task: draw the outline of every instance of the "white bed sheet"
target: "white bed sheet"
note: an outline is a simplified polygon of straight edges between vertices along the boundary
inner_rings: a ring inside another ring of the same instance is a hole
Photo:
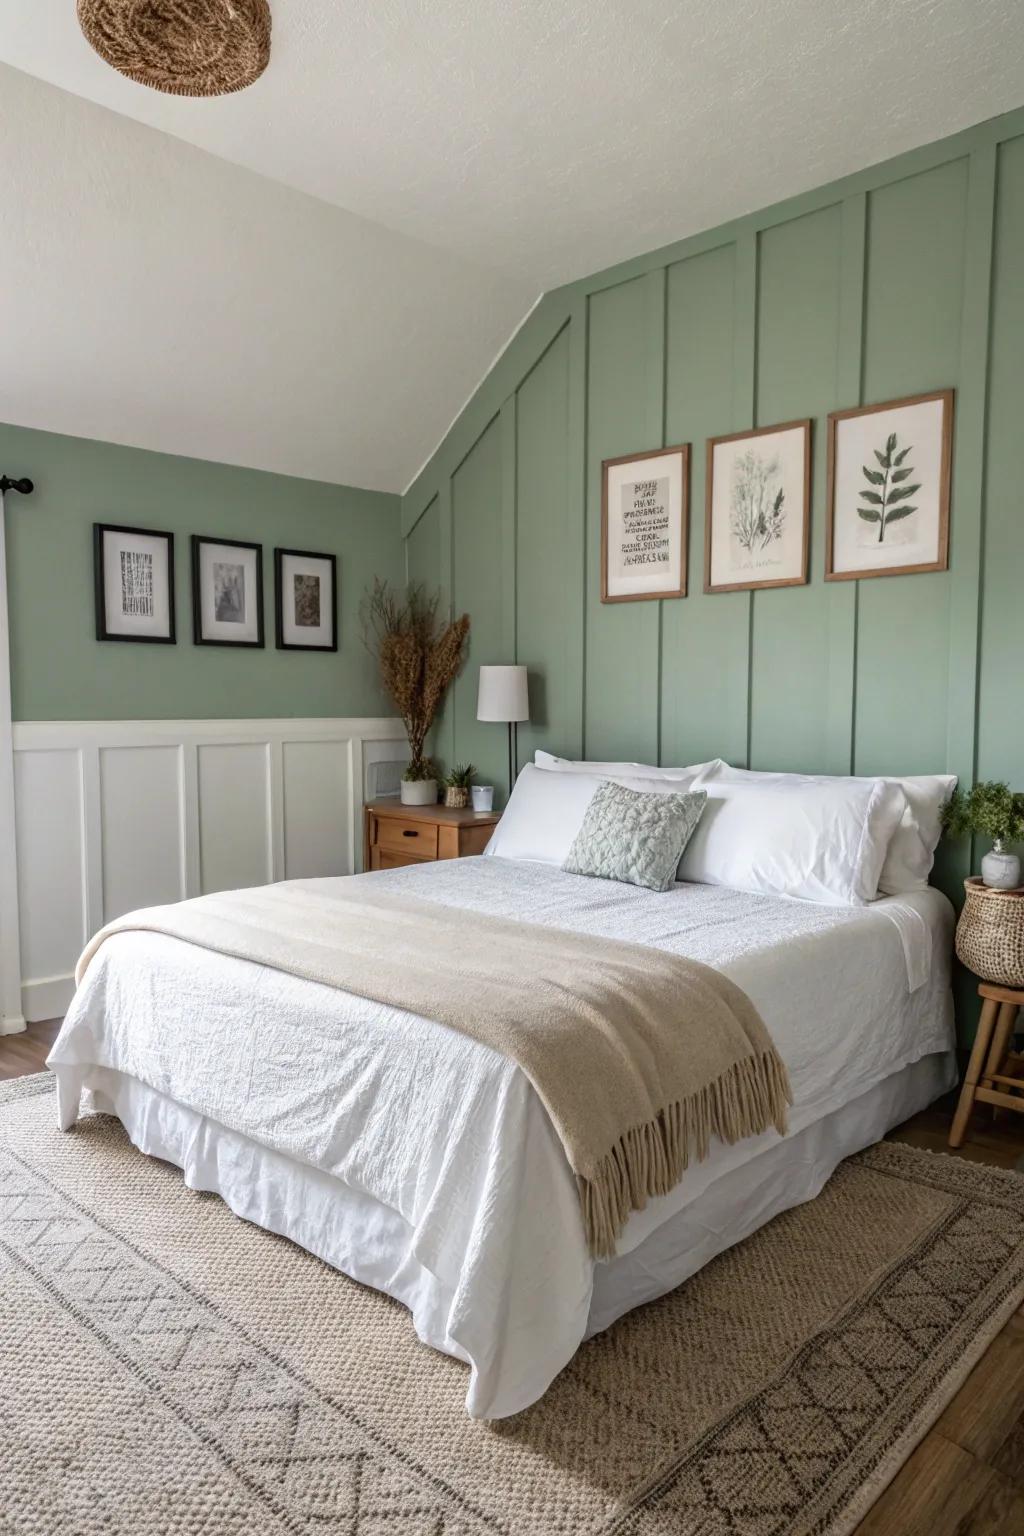
[[[614,1286],[599,1303],[605,1281],[587,1254],[571,1170],[535,1092],[512,1063],[446,1027],[290,976],[152,934],[129,933],[108,941],[90,967],[49,1058],[58,1076],[62,1124],[74,1122],[81,1085],[101,1068],[156,1091],[122,1114],[132,1134],[156,1151],[159,1103],[178,1104],[192,1115],[193,1149],[223,1127],[235,1136],[217,1152],[235,1163],[227,1184],[239,1185],[262,1149],[333,1181],[345,1214],[330,1262],[410,1304],[420,1336],[472,1365],[466,1409],[477,1417],[497,1417],[517,1411],[542,1394],[598,1317],[615,1313]],[[790,1071],[795,1097],[791,1138],[922,1058],[949,1051],[953,1039],[948,970],[953,911],[933,890],[863,909],[827,908],[707,887],[681,886],[659,895],[502,859],[473,859],[360,877],[451,904],[654,945],[715,964],[746,990],[760,1010]],[[618,1250],[628,1255],[718,1182],[779,1143],[774,1131],[731,1148],[720,1146],[671,1193],[631,1217]],[[683,1276],[686,1255],[675,1255],[668,1269]],[[288,1218],[301,1242],[302,1210]],[[162,1136],[173,1134],[165,1111]]]

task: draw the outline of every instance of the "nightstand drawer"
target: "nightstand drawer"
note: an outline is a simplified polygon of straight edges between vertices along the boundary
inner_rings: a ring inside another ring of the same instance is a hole
[[[438,846],[438,827],[433,823],[389,817],[378,819],[376,842],[382,852],[431,860],[436,859]]]

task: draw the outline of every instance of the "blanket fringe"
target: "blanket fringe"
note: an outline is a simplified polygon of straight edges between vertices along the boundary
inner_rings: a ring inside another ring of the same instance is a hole
[[[759,1134],[772,1126],[783,1136],[787,1128],[787,1109],[793,1100],[785,1067],[774,1049],[744,1058],[699,1091],[660,1110],[655,1118],[624,1133],[587,1177],[576,1175],[589,1250],[596,1259],[614,1256],[618,1238],[632,1211],[644,1208],[648,1199],[669,1193],[691,1162],[705,1160],[713,1136],[728,1144]]]

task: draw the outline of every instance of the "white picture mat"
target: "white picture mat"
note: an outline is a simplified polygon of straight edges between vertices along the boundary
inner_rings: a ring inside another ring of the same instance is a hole
[[[682,451],[608,466],[607,475],[607,593],[609,597],[637,595],[678,590],[682,586],[683,556],[682,516],[685,467]],[[644,550],[658,551],[658,563],[634,567],[627,562],[642,556]],[[653,494],[647,498],[648,510],[640,511],[637,488],[650,482]],[[627,531],[626,504],[639,507]]]
[[[102,531],[102,565],[106,632],[111,635],[138,636],[149,638],[170,636],[168,542],[165,536],[122,532],[110,529]],[[152,613],[147,615],[124,611],[121,552],[148,557],[151,561],[152,591]]]
[[[330,560],[318,557],[306,557],[283,553],[280,562],[282,640],[289,645],[330,648],[334,640],[334,611],[333,568]],[[305,625],[296,623],[295,608],[294,577],[303,575],[319,577],[320,624],[316,625]]]
[[[234,642],[256,642],[259,638],[258,550],[204,541],[199,544],[199,582],[201,633],[204,640],[220,640]],[[217,598],[217,585],[215,568],[218,564],[242,567],[242,581],[244,616],[241,621],[218,619],[216,612]]]
[[[780,431],[741,438],[716,444],[713,450],[712,538],[711,585],[722,585],[750,581],[795,580],[804,576],[804,545],[806,430],[802,425]],[[785,491],[783,532],[764,549],[746,550],[732,531],[733,490],[739,461],[750,451],[768,461],[778,458],[779,470],[771,479]]]
[[[894,565],[933,564],[940,560],[942,458],[944,400],[936,399],[837,420],[835,432],[832,563],[834,572],[890,568]],[[897,454],[909,445],[912,449],[905,462],[915,472],[905,483],[922,485],[912,499],[917,512],[888,526],[883,543],[878,542],[878,525],[859,518],[856,508],[868,506],[860,494],[861,490],[880,490],[863,475],[863,465],[879,469],[874,449],[884,450],[889,434],[897,433]]]

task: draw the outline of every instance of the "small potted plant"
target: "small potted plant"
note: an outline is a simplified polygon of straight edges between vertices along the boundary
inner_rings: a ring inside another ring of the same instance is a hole
[[[411,757],[401,781],[402,804],[436,804],[438,794],[436,771],[425,752],[426,740],[447,691],[462,666],[470,623],[468,614],[450,622],[439,616],[440,592],[429,593],[423,584],[411,584],[398,593],[385,581],[375,580],[372,589],[365,594],[361,608],[364,642],[378,663],[382,687],[391,699],[406,729]]]
[[[445,779],[445,807],[453,809],[465,809],[469,802],[470,786],[474,768],[472,764],[461,764],[455,766]]]
[[[993,839],[993,849],[982,857],[981,877],[985,886],[999,890],[1016,889],[1020,884],[1021,870],[1019,857],[1006,849],[1006,844],[1024,841],[1024,793],[1011,791],[1005,782],[980,781],[964,794],[958,789],[943,810],[942,823],[945,830],[955,836],[975,833]]]

